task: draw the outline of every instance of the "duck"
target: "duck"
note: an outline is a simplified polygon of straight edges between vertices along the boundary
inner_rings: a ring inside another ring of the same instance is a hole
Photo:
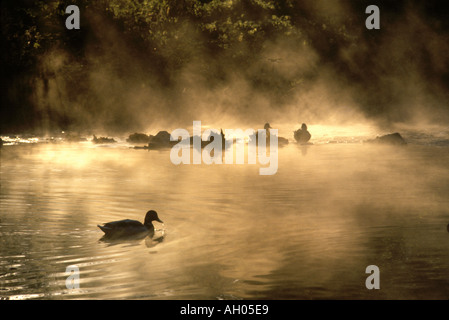
[[[272,129],[271,125],[267,122],[264,126],[264,130],[266,131],[266,146],[270,145],[269,144],[270,138],[270,129]],[[278,136],[278,146],[281,147],[288,145],[289,141],[286,138]],[[258,132],[256,131],[254,135],[250,136],[250,140],[257,139],[258,137]]]
[[[140,221],[127,219],[123,220],[115,221],[106,223],[102,225],[96,225],[105,233],[105,237],[110,238],[128,237],[139,236],[145,236],[150,235],[151,238],[154,234],[154,227],[151,221],[156,221],[162,223],[164,222],[159,219],[157,212],[153,210],[151,210],[146,213],[145,219],[143,225]]]
[[[297,142],[301,144],[305,144],[310,140],[311,136],[311,135],[307,130],[307,125],[304,123],[302,123],[301,129],[294,131],[294,137]]]

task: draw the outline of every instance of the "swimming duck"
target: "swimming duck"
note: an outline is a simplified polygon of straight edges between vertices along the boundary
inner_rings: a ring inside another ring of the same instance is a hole
[[[151,221],[157,221],[163,223],[158,217],[157,211],[151,210],[146,213],[145,219],[143,224],[139,221],[127,219],[105,223],[103,226],[98,225],[99,228],[105,233],[105,237],[111,237],[115,238],[120,237],[127,237],[141,235],[143,236],[150,235],[152,238],[154,234],[154,227]]]
[[[272,129],[271,125],[269,123],[265,123],[264,128],[264,129],[266,132],[266,146],[269,146],[270,136],[270,129]],[[278,136],[278,146],[281,147],[288,145],[289,141],[286,138]],[[250,136],[250,140],[257,139],[258,137],[258,132],[256,131],[254,135]]]
[[[311,138],[311,134],[307,131],[307,126],[304,122],[301,127],[302,128],[295,131],[294,132],[294,137],[297,142],[303,144],[307,143],[310,139]]]

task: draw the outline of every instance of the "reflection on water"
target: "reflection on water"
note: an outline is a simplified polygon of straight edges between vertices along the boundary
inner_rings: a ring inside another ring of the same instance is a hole
[[[169,151],[142,151],[120,146],[112,148],[92,148],[90,144],[42,144],[5,146],[1,151],[0,234],[0,297],[16,299],[132,298],[137,299],[289,299],[353,298],[358,299],[435,298],[447,299],[449,295],[449,236],[446,229],[449,219],[449,149],[445,147],[415,145],[399,148],[358,144],[330,144],[299,146],[293,143],[279,151],[279,170],[274,176],[259,176],[259,165],[193,165],[175,166],[170,162]],[[143,220],[146,211],[156,209],[165,225],[154,223],[158,234],[154,238],[120,241],[104,241],[96,224],[123,219]],[[381,290],[366,290],[365,267],[377,264],[381,273]],[[80,270],[80,289],[75,291],[65,288],[66,268],[76,264]]]

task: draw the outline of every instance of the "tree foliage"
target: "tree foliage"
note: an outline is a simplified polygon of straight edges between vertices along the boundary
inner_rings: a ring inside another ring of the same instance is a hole
[[[281,51],[297,50],[299,56],[313,52],[317,58],[316,64],[331,65],[342,81],[367,87],[376,75],[365,70],[367,66],[379,64],[376,60],[382,53],[380,49],[389,35],[386,27],[377,32],[363,32],[365,3],[358,1],[340,1],[330,4],[326,1],[260,0],[75,0],[20,0],[15,2],[2,1],[1,6],[2,85],[1,102],[7,107],[2,110],[1,131],[13,128],[40,125],[33,120],[42,118],[42,113],[52,113],[37,106],[36,91],[40,84],[43,98],[49,95],[48,88],[51,81],[61,82],[61,76],[66,86],[73,88],[69,97],[79,105],[96,102],[95,98],[84,80],[88,78],[93,64],[106,63],[92,58],[92,52],[100,57],[116,42],[130,49],[126,56],[112,52],[107,61],[118,76],[127,77],[140,71],[153,77],[139,80],[142,86],[159,86],[161,91],[176,87],[180,75],[193,61],[203,86],[213,87],[229,80],[229,70],[239,74],[257,91],[278,106],[291,99],[293,91],[306,90],[306,82],[317,75],[312,67],[307,70],[295,67],[288,72],[277,67],[278,62],[289,57]],[[403,17],[411,3],[424,11],[424,16],[436,17],[429,28],[437,34],[447,38],[447,17],[436,5],[437,1],[429,1],[424,5],[417,2],[394,1],[382,8],[382,16],[393,26],[397,17]],[[81,30],[67,30],[65,26],[65,7],[76,4],[81,10]],[[77,118],[65,108],[58,107],[48,121],[65,126]],[[379,105],[393,93],[387,91],[383,98],[378,95],[368,102],[367,111],[372,114],[385,111]],[[284,48],[268,51],[278,43],[284,43]],[[53,59],[55,51],[62,53],[60,61]],[[367,41],[379,47],[368,51]],[[91,112],[101,117],[102,111],[96,110]],[[56,77],[55,67],[60,77]],[[80,101],[80,94],[85,101]]]

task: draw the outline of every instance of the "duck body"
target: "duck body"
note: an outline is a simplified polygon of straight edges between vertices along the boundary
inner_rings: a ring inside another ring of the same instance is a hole
[[[266,144],[265,144],[268,148],[270,145],[270,138],[271,134],[269,129],[272,129],[271,125],[268,123],[267,122],[264,126],[264,130],[266,131]],[[278,142],[278,147],[283,147],[289,144],[289,140],[288,139],[283,137],[277,136]],[[259,138],[258,133],[258,131],[257,131],[252,135],[251,134],[250,139],[251,141],[255,141],[257,142]]]
[[[116,238],[140,236],[144,237],[148,235],[153,236],[154,234],[154,227],[151,221],[157,221],[163,223],[158,217],[156,211],[152,210],[147,212],[144,223],[141,223],[140,221],[128,219],[110,222],[97,226],[105,233],[105,237],[112,238]]]
[[[299,143],[306,143],[310,140],[311,136],[311,134],[307,131],[303,131],[300,129],[294,132],[294,136],[295,140]]]
[[[301,144],[305,144],[311,139],[311,135],[307,130],[307,125],[303,123],[301,127],[302,128],[295,131],[294,132],[294,137],[297,142]]]
[[[102,226],[98,225],[99,228],[104,232],[106,236],[111,237],[124,237],[136,235],[142,235],[151,233],[151,230],[154,234],[154,227],[152,224],[148,227],[136,220],[125,219],[123,220],[106,223]]]

